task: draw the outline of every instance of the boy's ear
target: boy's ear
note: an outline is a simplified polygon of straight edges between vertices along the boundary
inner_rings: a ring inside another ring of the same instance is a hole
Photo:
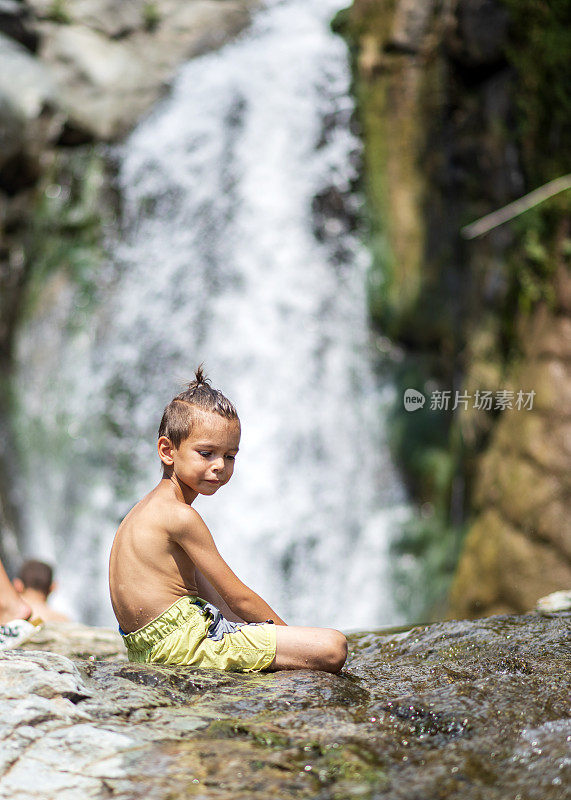
[[[170,440],[165,436],[160,436],[157,443],[157,448],[159,456],[162,462],[167,466],[171,466],[174,462],[173,453],[174,448]]]

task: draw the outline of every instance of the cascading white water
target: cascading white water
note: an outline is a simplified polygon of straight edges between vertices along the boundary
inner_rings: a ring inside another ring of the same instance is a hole
[[[105,301],[81,334],[63,335],[53,347],[38,323],[23,334],[20,350],[22,407],[30,434],[27,444],[28,551],[57,562],[61,586],[60,601],[85,620],[107,625],[113,621],[106,585],[108,551],[117,525],[130,506],[156,483],[161,473],[155,449],[156,431],[163,407],[203,361],[214,383],[236,403],[243,426],[241,448],[232,482],[213,497],[195,501],[232,569],[291,623],[366,628],[397,621],[387,577],[387,542],[404,509],[404,494],[390,462],[381,422],[392,389],[377,382],[371,364],[364,288],[367,256],[349,222],[358,199],[351,190],[359,144],[350,130],[351,106],[346,48],[327,26],[340,0],[287,0],[268,4],[241,39],[184,66],[170,94],[121,147],[119,181],[124,207],[122,230],[115,243]],[[76,298],[71,291],[57,300],[62,321]]]

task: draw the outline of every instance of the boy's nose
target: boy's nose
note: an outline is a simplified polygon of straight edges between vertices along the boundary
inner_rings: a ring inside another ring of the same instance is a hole
[[[216,459],[213,461],[212,468],[215,472],[223,471],[225,466],[225,463],[223,457]]]

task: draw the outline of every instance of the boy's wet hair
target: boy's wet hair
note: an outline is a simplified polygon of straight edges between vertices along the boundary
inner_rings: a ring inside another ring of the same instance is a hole
[[[159,428],[158,437],[166,436],[176,449],[190,435],[195,418],[192,410],[197,409],[201,411],[215,413],[229,420],[239,420],[236,409],[230,400],[223,395],[219,390],[213,388],[203,370],[203,365],[200,365],[195,373],[195,379],[191,381],[186,389],[174,398],[165,408]]]

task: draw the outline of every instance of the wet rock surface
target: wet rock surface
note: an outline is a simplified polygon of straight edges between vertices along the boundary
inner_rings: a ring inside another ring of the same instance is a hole
[[[122,798],[334,798],[508,798],[561,800],[571,777],[571,726],[568,673],[571,662],[571,612],[560,612],[441,623],[402,631],[351,634],[349,659],[341,675],[304,671],[244,675],[217,671],[128,664],[116,633],[74,625],[49,624],[21,649],[0,654],[0,693],[3,711],[0,723],[0,797],[41,798],[111,797]]]

